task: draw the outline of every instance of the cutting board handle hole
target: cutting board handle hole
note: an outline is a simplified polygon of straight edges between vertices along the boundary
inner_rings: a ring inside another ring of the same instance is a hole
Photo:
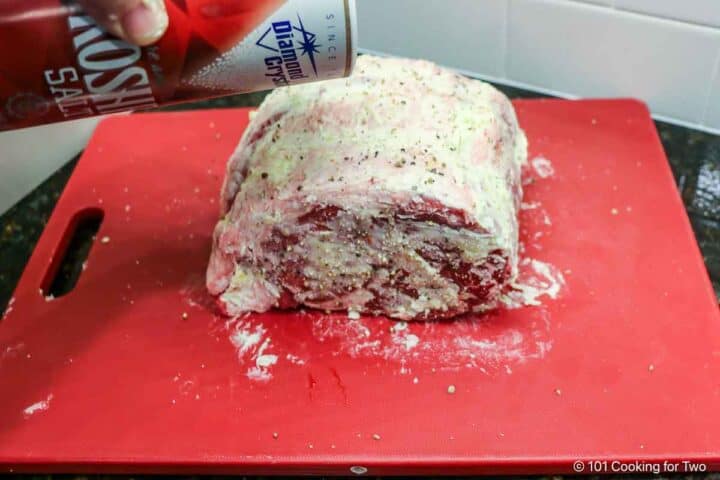
[[[76,213],[72,218],[61,239],[41,285],[42,292],[47,296],[58,298],[66,295],[74,289],[83,271],[88,256],[104,218],[104,212],[97,208],[87,208]]]

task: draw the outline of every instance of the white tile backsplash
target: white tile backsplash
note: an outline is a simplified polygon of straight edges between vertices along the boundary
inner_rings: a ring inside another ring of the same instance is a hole
[[[699,122],[702,118],[716,59],[720,50],[720,31],[711,29],[608,9],[597,8],[580,3],[555,0],[510,0],[507,71],[508,78],[582,96],[631,96],[647,101],[655,113],[688,122]]]
[[[503,76],[505,27],[507,0],[357,0],[359,44],[361,48],[402,56],[429,59],[448,66],[480,72],[495,76]]]
[[[720,0],[615,0],[615,7],[622,9],[687,22],[718,27],[720,27]]]

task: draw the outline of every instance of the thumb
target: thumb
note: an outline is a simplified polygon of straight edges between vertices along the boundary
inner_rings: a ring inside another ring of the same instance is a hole
[[[98,23],[111,33],[126,40],[131,43],[143,46],[151,44],[159,40],[168,27],[168,17],[165,7],[164,0],[78,0],[88,14],[94,17]]]

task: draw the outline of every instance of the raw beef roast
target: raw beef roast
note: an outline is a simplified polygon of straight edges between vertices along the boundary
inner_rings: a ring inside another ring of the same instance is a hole
[[[207,286],[228,315],[300,306],[381,315],[407,320],[443,318],[492,308],[516,274],[518,249],[517,215],[522,193],[520,170],[526,159],[526,141],[509,100],[492,86],[456,74],[427,62],[362,56],[351,78],[280,89],[270,94],[254,116],[229,164],[222,194],[222,218],[215,229],[213,249],[207,274]]]

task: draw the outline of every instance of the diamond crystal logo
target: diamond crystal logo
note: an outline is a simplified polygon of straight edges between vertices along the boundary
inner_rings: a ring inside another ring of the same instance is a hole
[[[320,46],[317,42],[317,35],[307,30],[298,14],[295,24],[289,20],[273,22],[257,41],[256,45],[274,53],[265,57],[265,64],[267,68],[266,76],[270,77],[277,86],[288,85],[294,80],[300,80],[308,77],[302,65],[301,59],[306,56],[316,78],[317,76],[317,67],[315,55],[319,53]]]

